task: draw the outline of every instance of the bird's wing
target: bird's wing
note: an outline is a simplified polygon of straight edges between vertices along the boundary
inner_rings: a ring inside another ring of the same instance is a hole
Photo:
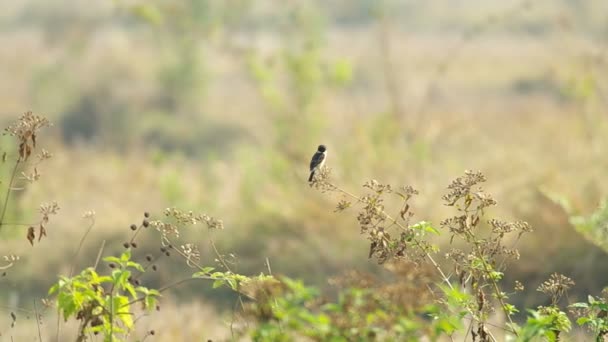
[[[313,156],[310,163],[310,171],[314,171],[312,170],[314,169],[323,162],[325,158],[325,154],[321,152],[316,152]]]

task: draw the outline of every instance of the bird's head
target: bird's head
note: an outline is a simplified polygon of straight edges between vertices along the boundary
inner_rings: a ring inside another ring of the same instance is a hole
[[[318,148],[318,152],[325,152],[326,150],[326,149],[325,145],[319,145]]]

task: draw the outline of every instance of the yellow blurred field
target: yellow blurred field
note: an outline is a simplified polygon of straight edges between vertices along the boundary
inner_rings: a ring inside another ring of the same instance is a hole
[[[335,205],[343,196],[316,192],[307,185],[309,159],[318,144],[326,144],[334,182],[356,194],[370,178],[397,186],[411,185],[421,193],[412,203],[415,219],[439,224],[452,210],[440,202],[448,184],[466,170],[481,170],[488,178],[485,188],[499,202],[489,215],[530,222],[535,231],[517,244],[522,258],[510,266],[503,283],[510,288],[516,279],[527,285],[525,291],[512,297],[513,302],[530,308],[547,302],[535,289],[553,272],[562,273],[576,280],[567,300],[575,303],[601,291],[608,282],[606,257],[601,241],[591,241],[573,228],[568,215],[590,215],[606,197],[608,83],[603,76],[607,71],[608,4],[597,1],[351,1],[212,1],[84,1],[10,1],[0,6],[0,126],[5,127],[27,110],[48,117],[53,124],[38,137],[38,144],[54,156],[39,167],[41,179],[13,195],[6,217],[9,222],[36,222],[39,203],[56,201],[61,209],[48,225],[47,237],[31,246],[22,227],[3,226],[0,236],[0,255],[17,255],[21,258],[0,280],[0,341],[39,340],[31,311],[61,274],[93,264],[104,240],[104,254],[118,253],[130,235],[129,224],[138,223],[145,211],[158,218],[168,206],[205,213],[223,219],[225,230],[212,232],[199,225],[181,231],[180,241],[197,244],[204,264],[218,265],[209,240],[234,262],[237,270],[249,276],[268,271],[297,278],[332,293],[328,279],[351,269],[383,275],[384,268],[368,258],[368,243],[359,232],[355,210],[336,214]],[[168,341],[230,340],[236,296],[228,291],[213,291],[208,281],[182,284],[161,301],[162,309],[143,319],[132,341],[140,339],[151,328],[157,332],[145,340]],[[157,287],[194,272],[173,256],[159,263],[159,270],[144,280]],[[43,341],[55,341],[56,317],[51,308],[41,324]],[[139,255],[156,252],[161,237],[150,231],[141,238]],[[74,254],[90,222],[81,216],[92,209],[96,221],[76,260]],[[0,138],[0,150],[16,157],[15,142],[8,135]],[[64,326],[58,341],[72,340],[77,327],[73,322]],[[4,195],[10,166],[0,163],[0,191]],[[20,314],[13,328],[10,312],[28,309]],[[572,213],[557,204],[558,199],[568,200]],[[448,247],[447,233],[434,242]]]

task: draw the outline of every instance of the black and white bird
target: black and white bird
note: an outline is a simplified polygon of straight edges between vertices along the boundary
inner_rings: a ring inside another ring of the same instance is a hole
[[[319,145],[317,150],[313,156],[312,157],[310,164],[310,176],[308,181],[312,183],[314,176],[317,171],[321,170],[325,163],[327,158],[327,154],[325,145]]]

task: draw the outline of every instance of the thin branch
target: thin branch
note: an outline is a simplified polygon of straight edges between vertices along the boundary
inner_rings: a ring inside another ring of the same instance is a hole
[[[13,185],[14,181],[17,171],[18,167],[21,161],[22,160],[18,159],[15,163],[7,189],[1,215],[0,216],[0,232],[2,228],[6,212],[8,207],[8,203]]]
[[[218,251],[214,242],[211,238],[210,240],[210,243],[217,257],[219,262],[226,268],[226,270],[232,273],[231,269],[230,268],[225,261],[222,255]]]
[[[69,277],[71,278],[72,277],[74,268],[76,263],[77,257],[83,245],[86,238],[94,226],[95,224],[95,220],[92,216],[91,221],[91,222],[87,229],[81,238],[78,245],[77,249],[74,254],[72,260],[72,262],[70,268]]]
[[[103,240],[97,255],[96,260],[94,264],[93,269],[96,270],[101,258],[103,251],[105,247],[106,240]]]
[[[39,341],[42,342],[42,339],[40,326],[39,315],[37,308],[36,301],[36,299],[34,299],[33,302],[34,306],[35,316],[37,327],[38,334],[39,338]]]
[[[270,258],[266,257],[266,263],[268,271],[270,276],[272,276],[272,272],[270,264],[269,259]]]

